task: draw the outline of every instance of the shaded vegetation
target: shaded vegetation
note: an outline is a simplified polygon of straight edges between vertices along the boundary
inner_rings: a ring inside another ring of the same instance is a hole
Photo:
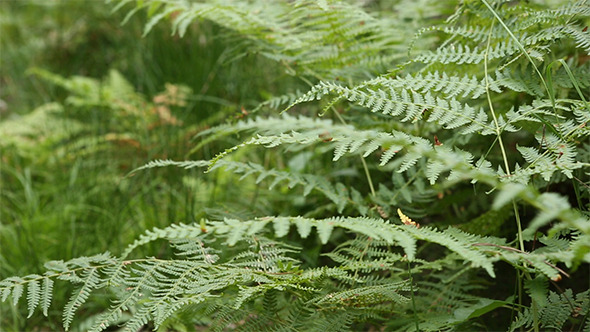
[[[589,2],[463,1],[459,3],[432,1],[293,1],[134,1],[108,2],[1,3],[2,93],[0,144],[2,162],[0,286],[3,330],[161,330],[377,330],[580,330],[589,328],[590,197],[589,90],[590,80]]]

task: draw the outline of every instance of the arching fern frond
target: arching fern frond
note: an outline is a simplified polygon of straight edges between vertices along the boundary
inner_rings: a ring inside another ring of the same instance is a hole
[[[478,110],[453,98],[445,99],[434,95],[429,91],[423,94],[411,89],[401,88],[396,89],[392,86],[381,87],[380,83],[389,83],[379,79],[374,86],[372,80],[352,88],[348,88],[341,85],[329,82],[322,82],[311,88],[309,92],[301,96],[294,104],[289,106],[288,109],[298,104],[322,98],[327,95],[336,94],[335,100],[345,99],[354,104],[368,108],[373,112],[377,112],[395,117],[404,122],[416,122],[423,119],[431,122],[435,121],[448,129],[470,125],[462,132],[467,133],[478,131],[489,134],[493,132],[493,128],[488,123],[488,116],[482,109]],[[421,83],[427,86],[428,80]],[[453,90],[449,90],[448,94],[453,94]],[[416,81],[409,83],[416,85]],[[328,105],[333,105],[333,101]],[[427,115],[427,111],[432,113]]]
[[[403,88],[418,91],[422,93],[433,92],[439,92],[444,96],[448,98],[458,97],[476,99],[485,93],[486,86],[483,79],[479,79],[474,75],[470,77],[466,75],[462,77],[448,74],[447,72],[428,72],[425,76],[419,73],[414,76],[407,74],[404,78],[399,77],[393,78],[380,77],[365,83],[368,86],[373,86],[380,87],[384,89],[398,89]],[[496,92],[500,92],[499,87],[492,82],[490,89]]]
[[[460,65],[481,63],[485,58],[489,61],[501,59],[509,63],[519,58],[523,47],[531,57],[542,61],[543,57],[555,41],[570,38],[576,43],[576,47],[583,48],[588,52],[589,41],[588,34],[583,33],[583,27],[571,22],[576,18],[589,16],[586,1],[580,0],[565,5],[557,9],[533,10],[522,5],[508,6],[497,5],[494,9],[500,17],[504,18],[517,41],[511,38],[509,34],[499,26],[460,25],[456,26],[433,27],[428,31],[443,31],[451,36],[445,42],[434,51],[428,51],[418,55],[414,60],[426,63],[456,64]],[[481,4],[470,4],[469,9],[481,17],[489,17],[488,9]],[[480,45],[489,40],[489,47],[485,50],[480,48]]]
[[[139,246],[158,239],[163,239],[173,240],[185,237],[189,234],[214,233],[226,237],[229,245],[235,245],[244,238],[264,231],[266,225],[272,223],[275,236],[285,236],[293,224],[301,237],[306,238],[311,232],[312,228],[316,228],[319,237],[322,243],[327,243],[334,229],[341,228],[370,237],[378,241],[384,241],[389,244],[396,244],[402,247],[410,260],[415,259],[416,240],[424,240],[441,245],[460,255],[464,259],[471,262],[474,267],[483,267],[490,275],[494,275],[492,264],[495,260],[491,257],[487,258],[482,253],[495,248],[501,248],[503,241],[492,237],[483,237],[465,233],[455,229],[450,229],[442,232],[428,227],[416,228],[412,226],[395,225],[383,220],[367,218],[342,218],[314,219],[298,217],[266,217],[248,221],[241,221],[229,219],[222,221],[211,222],[205,227],[194,225],[175,225],[165,229],[155,229],[143,236],[125,251],[129,252]],[[519,264],[519,254],[512,251],[503,252],[500,250],[493,253]],[[539,258],[540,262],[545,262],[544,255],[536,256],[532,254],[526,254],[530,260]],[[560,271],[553,268],[551,276],[555,276]],[[485,245],[470,246],[469,244],[485,243]],[[551,269],[551,265],[547,265],[547,269]]]
[[[283,145],[290,145],[299,147],[319,144],[323,144],[329,148],[334,149],[334,161],[338,160],[346,154],[360,154],[365,158],[381,147],[389,151],[382,155],[380,165],[386,165],[392,157],[403,149],[407,149],[406,161],[399,171],[405,171],[429,151],[432,150],[431,143],[422,138],[409,135],[403,132],[395,131],[388,133],[376,130],[357,130],[350,126],[340,125],[331,125],[306,129],[306,131],[293,131],[276,135],[257,135],[217,155],[212,161],[210,168],[214,167],[217,162],[235,150],[251,145],[260,145],[266,148],[271,148]]]
[[[385,70],[388,64],[399,58],[405,48],[402,34],[391,33],[401,27],[394,16],[377,18],[363,10],[360,6],[348,3],[331,1],[325,4],[315,1],[278,2],[269,3],[264,1],[235,1],[230,4],[223,1],[211,1],[204,3],[189,3],[178,0],[168,1],[151,0],[135,2],[135,8],[130,11],[129,16],[145,8],[150,18],[145,27],[144,34],[148,33],[157,23],[170,18],[173,32],[183,36],[191,23],[201,20],[208,20],[242,37],[240,43],[251,52],[256,52],[272,60],[284,64],[292,74],[341,76],[348,77],[358,75],[365,76],[368,68],[375,70]],[[135,1],[119,1],[118,9]],[[327,23],[331,29],[324,29]]]
[[[241,175],[240,180],[250,176],[255,176],[255,182],[260,183],[267,179],[272,179],[267,189],[271,190],[280,183],[286,182],[289,189],[298,186],[303,186],[303,195],[307,196],[312,190],[316,190],[320,192],[332,201],[337,207],[340,212],[349,204],[354,205],[362,214],[368,207],[359,200],[354,200],[347,191],[337,190],[341,183],[332,184],[326,177],[313,174],[305,174],[286,171],[282,171],[275,169],[266,169],[261,165],[252,162],[246,163],[227,160],[219,160],[211,167],[211,161],[187,161],[179,162],[168,160],[155,160],[133,171],[156,167],[175,166],[185,168],[191,168],[195,167],[210,168],[210,171],[221,169]]]
[[[11,297],[16,303],[24,294],[24,288],[28,287],[28,308],[33,311],[42,298],[50,297],[52,283],[39,287],[39,282],[48,278],[55,278],[82,285],[73,294],[64,312],[64,327],[70,327],[73,314],[96,290],[109,286],[120,291],[110,310],[99,317],[93,330],[100,331],[117,321],[124,311],[134,308],[133,317],[125,325],[127,330],[135,330],[148,322],[154,322],[158,326],[174,313],[184,307],[219,298],[220,292],[238,295],[231,298],[235,307],[239,309],[264,296],[267,291],[291,289],[312,299],[309,303],[325,310],[331,310],[335,304],[348,306],[352,321],[362,319],[364,310],[374,313],[379,312],[379,305],[393,301],[399,304],[408,304],[407,296],[399,293],[408,291],[406,282],[394,279],[382,279],[368,274],[373,271],[402,271],[395,265],[404,261],[402,256],[385,249],[389,246],[400,246],[409,261],[418,266],[416,270],[440,268],[442,262],[429,262],[417,258],[416,242],[420,240],[441,245],[471,268],[481,267],[494,276],[493,264],[500,258],[519,268],[542,273],[553,279],[564,272],[548,261],[556,259],[562,261],[574,247],[552,246],[543,251],[528,253],[506,246],[503,239],[472,235],[452,228],[442,231],[427,227],[396,224],[381,219],[344,217],[321,219],[297,217],[265,217],[245,221],[229,220],[204,222],[197,225],[176,225],[148,232],[128,248],[122,258],[115,258],[108,254],[78,258],[67,262],[55,261],[47,264],[48,272],[43,276],[33,275],[22,278],[9,278],[0,282],[0,293],[4,300]],[[340,228],[359,235],[358,240],[341,245],[327,255],[339,264],[335,267],[300,268],[300,249],[272,239],[287,236],[293,227],[302,238],[308,237],[314,227],[321,242],[327,243],[336,229]],[[138,246],[163,238],[173,243],[184,259],[169,259],[149,258],[129,260],[124,257]],[[511,190],[514,194],[532,200],[549,211],[560,210],[556,217],[568,218],[567,209],[555,209],[534,195],[524,187],[519,190]],[[206,247],[222,243],[239,250],[225,251],[226,257],[220,251]],[[317,284],[329,280],[336,283],[324,294]],[[471,304],[474,308],[493,307],[498,303]],[[43,298],[42,308],[49,302]],[[446,324],[464,321],[460,319]]]

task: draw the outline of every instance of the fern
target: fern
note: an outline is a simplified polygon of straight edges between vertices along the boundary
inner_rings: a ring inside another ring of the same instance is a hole
[[[146,34],[161,21],[169,20],[173,32],[183,36],[191,23],[205,19],[221,27],[224,35],[235,43],[231,52],[257,53],[308,84],[307,93],[284,92],[258,104],[256,117],[247,116],[199,132],[190,155],[204,152],[214,142],[222,142],[221,152],[209,160],[154,160],[132,172],[169,166],[217,172],[218,180],[239,194],[227,201],[246,201],[242,196],[257,188],[250,205],[258,204],[258,190],[268,192],[262,203],[273,207],[268,214],[223,212],[223,219],[204,213],[198,223],[181,223],[146,231],[117,258],[107,254],[48,263],[46,274],[7,278],[0,282],[2,301],[10,300],[16,305],[25,296],[29,317],[39,308],[47,315],[55,279],[79,285],[63,310],[64,329],[72,327],[78,311],[100,289],[112,290],[111,307],[97,316],[91,331],[102,331],[126,318],[122,328],[131,332],[145,328],[166,329],[184,318],[188,325],[203,324],[214,330],[369,330],[377,326],[393,330],[426,330],[477,329],[487,313],[506,307],[517,311],[509,328],[561,329],[565,326],[588,325],[578,317],[589,312],[588,291],[550,290],[549,280],[580,280],[575,269],[590,262],[590,221],[584,199],[588,198],[588,140],[587,66],[582,59],[589,50],[588,34],[583,28],[590,14],[586,0],[573,2],[554,9],[502,1],[463,1],[445,23],[421,29],[413,42],[404,38],[399,19],[388,13],[378,15],[359,5],[336,1],[238,2],[122,1],[115,10],[134,4],[128,15],[147,10]],[[106,97],[112,104],[127,98],[141,102],[116,71],[108,75],[109,89],[101,89],[98,81],[82,78],[66,79],[38,70],[37,74],[69,90],[73,95],[67,102],[82,107],[101,107]],[[506,266],[515,270],[519,292],[497,294],[484,288],[482,284],[506,282]],[[155,241],[171,251],[156,257],[130,258]],[[290,206],[276,203],[296,186],[302,187],[302,195],[290,193],[298,201]],[[263,113],[285,107],[281,115]]]
[[[566,320],[571,316],[577,317],[588,312],[588,290],[574,295],[570,288],[561,294],[558,294],[554,292],[550,292],[542,298],[539,321],[542,327],[561,331],[561,328]],[[526,310],[523,314],[519,314],[518,320],[511,325],[510,330],[513,331],[522,326],[527,327],[531,326],[533,322],[531,310]]]
[[[172,32],[182,36],[191,22],[206,19],[245,37],[240,43],[252,52],[256,52],[274,61],[283,63],[291,74],[311,75],[326,74],[335,77],[349,77],[355,74],[364,76],[367,69],[379,70],[400,56],[393,54],[385,54],[382,50],[388,48],[402,51],[404,47],[401,35],[392,34],[391,30],[396,30],[400,27],[392,17],[387,20],[379,20],[357,6],[341,2],[320,3],[313,1],[299,1],[292,4],[278,3],[268,7],[264,1],[256,2],[234,2],[230,5],[220,1],[205,3],[187,3],[183,1],[165,1],[155,0],[146,2],[137,2],[137,7],[128,13],[132,15],[144,8],[148,8],[149,20],[146,24],[144,33],[148,33],[154,26],[174,13],[181,13],[172,19]],[[134,1],[120,1],[116,8],[121,8]],[[325,29],[328,24],[331,29]]]
[[[290,288],[300,291],[314,293],[320,290],[305,284],[328,277],[359,284],[351,289],[328,294],[313,300],[316,306],[330,308],[337,303],[349,305],[357,310],[384,302],[407,303],[407,299],[398,291],[408,291],[405,282],[395,286],[389,282],[380,286],[361,286],[372,281],[348,272],[358,271],[365,274],[375,270],[391,270],[392,266],[403,261],[402,256],[390,253],[378,248],[396,243],[403,248],[408,259],[427,268],[430,263],[415,258],[415,240],[419,239],[445,246],[476,267],[483,267],[493,276],[492,264],[499,255],[516,266],[531,264],[543,272],[550,271],[552,276],[561,271],[551,265],[537,266],[544,256],[540,254],[519,254],[512,251],[491,251],[493,255],[486,257],[489,250],[478,241],[491,241],[491,248],[502,248],[500,239],[482,238],[452,229],[442,232],[427,228],[391,224],[382,220],[357,218],[317,220],[302,218],[269,217],[245,222],[230,220],[206,222],[204,228],[200,225],[175,225],[165,229],[147,233],[145,237],[130,247],[129,251],[142,244],[164,238],[174,243],[187,260],[165,260],[153,258],[135,260],[115,259],[106,254],[93,257],[78,258],[68,262],[52,262],[46,266],[52,270],[52,277],[84,285],[75,290],[64,312],[64,327],[68,329],[77,308],[87,300],[91,293],[109,284],[124,290],[108,312],[100,316],[93,330],[102,330],[115,321],[133,305],[140,307],[127,326],[131,331],[151,320],[159,326],[176,311],[187,305],[197,304],[209,297],[215,298],[212,293],[230,287],[256,282],[260,286],[240,288],[233,304],[237,310],[253,298],[261,296],[270,289],[282,290]],[[342,245],[327,256],[343,264],[342,267],[305,271],[295,268],[300,262],[290,255],[299,253],[301,249],[287,246],[280,242],[268,240],[265,235],[286,236],[292,223],[301,236],[309,236],[311,227],[315,226],[322,242],[327,243],[335,228],[343,228],[369,237]],[[29,308],[35,308],[42,293],[37,285],[42,276],[33,275],[2,281],[2,295],[7,298],[11,293],[16,302],[23,294],[22,288],[27,284]],[[217,256],[222,253],[206,246],[212,236],[218,241],[223,238],[230,247],[245,242],[250,250],[238,251],[231,257]],[[272,228],[264,227],[270,223],[274,224]],[[187,240],[187,234],[191,234],[192,240]]]

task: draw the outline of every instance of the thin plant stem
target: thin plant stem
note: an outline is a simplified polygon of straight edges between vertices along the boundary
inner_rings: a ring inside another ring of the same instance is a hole
[[[362,156],[360,156],[360,159],[367,179],[370,189],[372,197],[376,197],[376,193],[374,187],[370,173],[367,165],[366,162]],[[334,113],[339,120],[345,125],[347,125],[345,121],[339,113],[332,106]]]
[[[486,48],[484,54],[484,72],[486,91],[486,95],[491,115],[492,115],[495,127],[496,135],[501,152],[507,177],[511,175],[508,159],[502,138],[502,129],[499,124],[491,98],[489,77],[488,72],[488,58],[491,41],[491,35],[495,22],[492,22],[488,35]],[[516,202],[512,200],[513,207],[516,221],[518,234],[517,234],[520,250],[524,252],[524,242],[522,234],[522,226]],[[518,301],[521,306],[522,303],[522,278],[520,273],[517,273],[518,295]],[[535,331],[538,331],[538,319],[536,313],[534,315],[534,321]],[[484,2],[497,17],[497,15],[489,5],[483,0]]]
[[[410,281],[410,288],[412,305],[416,330],[416,331],[420,331],[419,322],[418,320],[416,307],[414,294],[413,283],[413,277],[411,269],[411,264],[409,260],[408,261],[408,270]]]
[[[555,105],[555,101],[554,96],[550,92],[550,90],[543,76],[535,64],[529,53],[525,50],[523,46],[518,39],[506,25],[497,13],[489,4],[486,0],[482,0],[483,4],[487,7],[502,26],[507,32],[514,41],[520,50],[530,62],[541,81],[550,99],[553,106]],[[486,51],[486,60],[487,58],[487,49]]]
[[[491,99],[489,78],[488,71],[488,56],[490,47],[491,39],[491,34],[495,22],[493,21],[489,31],[486,49],[484,53],[484,71],[486,87],[486,94],[488,103],[490,110],[491,115],[492,115],[496,131],[496,134],[501,152],[504,164],[506,175],[510,176],[511,174],[507,155],[502,138],[502,130],[500,126],[495,112],[493,103]],[[515,202],[513,200],[513,205],[518,231],[518,239],[520,247],[520,250],[524,251],[524,242],[522,236],[522,228],[520,219],[517,207]]]

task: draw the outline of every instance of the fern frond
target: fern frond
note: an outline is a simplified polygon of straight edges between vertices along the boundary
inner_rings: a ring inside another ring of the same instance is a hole
[[[281,109],[285,105],[289,105],[293,103],[302,93],[298,91],[294,93],[288,93],[280,96],[272,97],[261,103],[257,107],[252,110],[252,113],[255,113],[261,109],[267,107],[273,110],[277,110]]]
[[[547,299],[549,304],[541,310],[541,315],[540,319],[544,327],[547,328],[559,329],[565,322],[570,315],[572,310],[571,305],[573,299],[573,295],[571,289],[567,289],[563,294],[559,295],[551,291]]]
[[[331,140],[327,142],[320,137],[325,133],[316,129],[312,129],[306,132],[292,132],[288,134],[271,135],[267,136],[258,135],[216,156],[210,164],[209,170],[214,169],[219,161],[233,151],[249,145],[261,145],[270,148],[285,144],[307,145],[318,144],[324,144],[335,149],[333,160],[336,161],[346,154],[360,154],[365,158],[380,147],[387,149],[381,158],[380,166],[385,166],[395,154],[405,148],[406,152],[400,160],[397,172],[405,172],[415,165],[417,161],[425,157],[430,157],[429,180],[434,181],[442,171],[455,170],[452,176],[456,178],[458,169],[465,168],[473,168],[472,164],[473,158],[470,154],[460,150],[455,151],[441,147],[434,149],[429,141],[422,138],[409,135],[403,132],[394,131],[387,133],[374,130],[355,130],[347,126],[332,125],[330,135]]]
[[[416,160],[423,156],[427,151],[431,150],[430,144],[427,140],[400,132],[395,131],[391,133],[387,133],[375,130],[356,130],[352,127],[341,125],[331,125],[330,131],[326,131],[321,128],[311,128],[302,132],[293,131],[289,133],[283,133],[276,135],[257,135],[240,144],[217,155],[212,161],[209,170],[213,169],[217,162],[233,151],[249,145],[261,145],[267,148],[271,148],[287,144],[301,146],[317,144],[322,144],[334,149],[334,155],[333,160],[336,161],[346,154],[361,154],[365,158],[380,147],[386,147],[393,151],[383,156],[380,164],[384,165],[390,160],[393,155],[403,148],[407,148],[413,159],[409,161],[401,167],[400,171],[405,171],[414,164]],[[327,132],[330,138],[330,140],[324,139]]]
[[[529,94],[540,98],[545,97],[545,93],[542,87],[541,83],[535,75],[532,69],[527,66],[525,66],[518,69],[497,69],[495,72],[495,83],[499,86],[504,87],[517,92],[525,92]]]
[[[470,25],[454,27],[432,28],[431,31],[438,30],[452,35],[435,51],[427,51],[417,56],[414,60],[426,63],[459,64],[477,64],[486,59],[490,60],[512,58],[511,62],[518,58],[523,48],[528,52],[530,57],[542,60],[544,54],[548,52],[549,45],[559,40],[571,37],[576,42],[576,46],[588,50],[588,35],[582,32],[583,28],[569,23],[576,15],[588,16],[586,5],[583,0],[571,3],[554,10],[532,10],[523,6],[505,7],[496,8],[499,17],[504,17],[516,40],[512,39],[501,27],[482,27],[475,25]],[[489,15],[483,7],[471,6],[471,10],[473,10],[483,17]],[[490,39],[490,49],[480,51],[477,46]],[[544,27],[539,29],[538,25]]]
[[[285,64],[289,71],[293,73],[300,72],[305,75],[327,74],[333,77],[340,76],[350,76],[358,73],[365,75],[362,71],[368,68],[383,69],[388,62],[399,57],[393,50],[403,50],[403,39],[390,32],[396,29],[396,20],[391,17],[375,18],[356,5],[339,2],[330,3],[329,10],[316,1],[300,1],[292,3],[276,3],[236,1],[229,5],[222,1],[213,1],[205,3],[188,3],[178,0],[171,1],[151,0],[136,2],[136,7],[130,12],[131,16],[136,12],[145,8],[153,8],[148,13],[151,17],[145,27],[144,34],[148,33],[157,23],[177,12],[171,21],[173,32],[182,36],[193,21],[206,20],[213,22],[242,37],[241,44],[272,60]],[[330,25],[331,29],[325,29],[326,24]]]
[[[335,227],[342,228],[380,240],[384,240],[391,244],[395,243],[403,247],[410,260],[415,258],[415,239],[425,240],[439,244],[448,248],[470,262],[475,267],[483,267],[489,274],[493,276],[492,260],[484,255],[476,248],[467,246],[461,241],[456,240],[452,235],[426,227],[418,229],[412,226],[403,226],[393,225],[379,219],[359,218],[333,218],[320,220],[298,217],[266,217],[260,219],[245,221],[227,219],[222,222],[211,222],[211,226],[208,226],[208,231],[227,236],[229,245],[234,245],[245,237],[261,232],[268,223],[279,224],[276,229],[281,230],[280,234],[285,234],[283,223],[293,224],[297,225],[297,229],[301,236],[308,236],[310,227],[315,226],[322,243],[326,243]],[[176,232],[180,227],[189,229],[194,230],[195,226],[176,226],[154,232],[150,232],[147,234],[158,234],[163,237],[170,239],[182,233]],[[146,243],[150,240],[144,238],[142,242]],[[160,238],[156,236],[149,239]],[[134,244],[133,248],[138,245]]]
[[[155,160],[135,169],[130,173],[133,173],[142,170],[160,167],[174,166],[182,168],[187,169],[198,167],[209,167],[209,161],[183,161],[161,160]]]
[[[569,25],[564,28],[564,32],[568,35],[572,37],[576,43],[576,47],[581,48],[585,50],[586,54],[590,54],[590,35],[582,31],[584,27],[579,26],[575,25]]]
[[[49,306],[50,308],[53,292],[53,287],[54,281],[48,276],[47,276],[43,278],[43,282],[41,288],[41,297],[40,304],[43,315],[47,317]]]
[[[31,317],[39,304],[41,299],[41,287],[39,281],[33,280],[27,284],[27,290],[28,315],[27,318]],[[34,278],[39,277],[34,275]]]
[[[476,25],[463,25],[461,26],[455,26],[433,27],[432,30],[442,31],[450,35],[455,36],[460,36],[464,38],[468,39],[476,43],[482,42],[490,36],[495,39],[504,38],[507,36],[506,31],[496,26],[490,33],[489,29]]]
[[[99,283],[100,280],[98,275],[98,271],[95,267],[82,271],[79,281],[83,283],[82,287],[74,291],[73,295],[71,296],[69,301],[64,308],[63,316],[63,320],[64,328],[68,330],[73,319],[74,315],[78,308],[84,304],[88,298],[90,294],[96,287]]]
[[[582,313],[588,312],[589,304],[588,296],[589,290],[574,295],[571,289],[567,289],[559,294],[552,291],[546,292],[543,299],[537,302],[540,306],[539,313],[539,320],[540,326],[546,329],[561,330],[565,322],[573,316],[575,317]],[[524,311],[520,312],[517,318],[512,323],[510,329],[512,331],[522,326],[529,327],[533,324],[533,314],[531,308],[526,308]],[[535,298],[539,298],[543,294],[538,294]]]
[[[336,100],[345,99],[354,104],[368,108],[374,113],[379,112],[383,114],[401,118],[401,122],[416,122],[424,118],[430,122],[436,122],[447,129],[451,129],[469,125],[469,127],[462,132],[467,133],[478,131],[489,134],[493,132],[493,127],[488,124],[488,117],[482,108],[478,110],[453,98],[445,99],[435,96],[429,91],[423,94],[413,90],[404,88],[397,89],[391,88],[382,88],[378,85],[371,85],[370,81],[352,88],[345,87],[338,84],[327,82],[321,82],[310,89],[308,93],[301,96],[294,104],[290,105],[287,109],[301,103],[319,99],[326,95],[336,94]],[[426,111],[432,111],[431,116],[425,115]]]
[[[564,142],[556,136],[547,133],[544,138],[548,145],[542,154],[534,148],[530,147],[517,147],[518,150],[529,164],[527,167],[519,172],[515,172],[515,176],[519,176],[521,172],[525,172],[530,175],[537,174],[541,174],[545,181],[549,181],[552,175],[555,171],[559,171],[571,178],[573,170],[583,167],[581,163],[576,162],[576,148],[570,143]]]
[[[469,278],[462,277],[461,273],[452,276],[447,273],[457,273],[455,272],[437,272],[433,271],[426,280],[419,281],[419,288],[414,296],[416,307],[420,308],[423,317],[419,317],[419,330],[430,331],[453,330],[462,320],[462,315],[474,314],[476,316],[474,308],[483,308],[500,304],[492,300],[478,297],[470,293],[481,287],[469,282]],[[415,329],[415,323],[407,319],[390,323],[399,330],[406,330]],[[450,311],[449,308],[455,308]]]
[[[398,292],[402,291],[406,292],[410,290],[406,282],[399,282],[397,283],[388,283],[380,285],[375,285],[360,287],[350,290],[335,292],[327,294],[315,302],[316,305],[324,306],[325,305],[332,306],[336,308],[341,305],[358,307],[369,306],[380,303],[387,302],[392,302],[398,304],[408,303],[411,300]]]
[[[287,187],[292,188],[297,185],[303,186],[303,195],[307,196],[312,190],[316,190],[320,192],[332,201],[337,206],[339,213],[348,205],[352,205],[361,212],[368,210],[368,206],[358,198],[355,200],[349,196],[348,192],[340,190],[326,179],[325,177],[312,174],[304,174],[274,169],[267,170],[261,165],[253,163],[244,163],[225,160],[220,160],[210,169],[224,168],[229,171],[239,174],[243,174],[240,179],[250,176],[256,176],[256,183],[259,183],[268,178],[274,178],[268,187],[269,189],[273,189],[276,185],[282,182],[287,182]]]
[[[519,52],[519,48],[513,42],[509,41],[510,42],[500,42],[488,51],[480,49],[476,47],[472,48],[467,45],[460,44],[442,48],[419,55],[414,60],[425,63],[434,63],[449,64],[451,63],[459,65],[466,64],[479,64],[487,58],[491,60],[503,58],[514,55]]]
[[[343,331],[349,331],[353,320],[353,316],[351,313],[344,310],[328,310],[320,315],[316,315],[316,319],[310,324],[313,330],[322,331],[328,331],[332,332]]]
[[[380,77],[365,83],[366,86],[370,86],[379,87],[385,89],[399,89],[404,88],[410,90],[414,90],[423,93],[432,92],[430,93],[439,92],[447,98],[453,98],[455,97],[476,99],[485,93],[485,83],[483,79],[479,79],[475,76],[462,76],[450,75],[446,72],[434,71],[436,72],[429,72],[425,75],[418,73],[413,76],[408,74],[404,77],[388,78],[384,77]],[[502,92],[497,85],[493,84],[490,87],[491,91]]]

